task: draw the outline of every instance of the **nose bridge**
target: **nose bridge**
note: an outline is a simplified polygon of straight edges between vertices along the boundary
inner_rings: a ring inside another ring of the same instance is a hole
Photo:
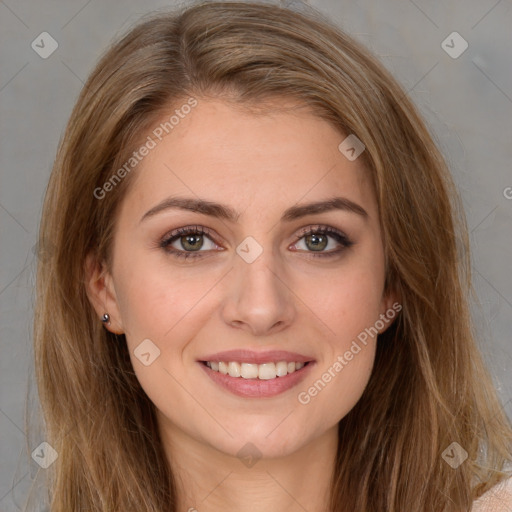
[[[252,237],[248,237],[238,245],[236,250],[237,254],[232,275],[227,301],[224,311],[225,321],[233,325],[238,325],[250,330],[255,334],[263,334],[279,326],[283,327],[291,322],[294,314],[293,296],[286,284],[285,270],[270,243],[265,244],[265,247]]]
[[[286,294],[283,288],[282,278],[278,279],[277,274],[283,270],[269,241],[264,247],[251,237],[247,237],[237,248],[238,257],[235,266],[236,273],[239,277],[242,290],[250,290],[251,294],[256,299],[258,295],[262,299],[269,301],[275,301],[286,298]],[[260,307],[266,305],[262,303]]]
[[[253,292],[260,293],[262,292],[276,294],[281,294],[283,290],[277,290],[278,287],[276,281],[280,282],[277,277],[279,265],[275,256],[270,248],[266,248],[254,261],[248,262],[240,257],[235,266],[237,272],[240,276],[241,284],[246,288],[251,288]]]

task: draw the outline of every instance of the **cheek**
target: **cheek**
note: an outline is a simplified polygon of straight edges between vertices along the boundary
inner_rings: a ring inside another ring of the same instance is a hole
[[[383,284],[380,274],[365,270],[361,269],[339,274],[324,282],[324,293],[319,292],[320,288],[315,288],[315,294],[310,293],[308,302],[315,305],[312,310],[329,328],[328,333],[324,340],[321,357],[314,375],[299,390],[298,400],[305,408],[310,418],[322,418],[318,425],[333,425],[346,416],[359,400],[367,385],[373,368],[377,339],[375,335],[375,322],[379,319],[381,291]]]
[[[177,334],[187,330],[182,336],[184,340],[191,337],[203,322],[198,320],[199,316],[205,316],[204,310],[210,303],[212,295],[205,298],[205,293],[214,287],[221,276],[218,272],[208,272],[195,270],[177,269],[165,263],[146,264],[148,258],[136,258],[132,256],[122,269],[119,265],[116,290],[117,300],[128,343],[131,348],[145,338],[153,339],[164,350],[168,344],[169,340],[173,339],[173,347],[177,348],[176,344],[181,338]]]
[[[184,287],[175,282],[171,285],[162,278],[158,279],[154,271],[149,270],[127,278],[123,285],[118,301],[125,330],[130,337],[150,336],[161,337],[173,327],[191,308],[190,304],[197,294],[189,287]]]
[[[344,417],[358,402],[368,383],[373,367],[377,340],[375,326],[381,312],[384,272],[383,257],[376,244],[371,250],[362,251],[348,264],[323,282],[324,294],[320,293],[320,287],[315,287],[315,294],[310,296],[311,303],[316,304],[315,312],[323,319],[330,329],[329,341],[326,345],[324,353],[325,358],[321,362],[313,380],[304,387],[300,400],[313,416],[318,415],[334,424]]]
[[[129,343],[134,343],[136,339],[155,336],[163,330],[166,324],[168,329],[172,326],[173,316],[178,315],[181,303],[179,298],[183,290],[180,286],[171,286],[162,273],[155,265],[148,264],[148,259],[132,250],[124,253],[130,255],[117,260],[116,285],[116,298],[124,329]]]
[[[322,276],[318,275],[313,279],[303,279],[300,285],[300,296],[304,298],[304,302],[309,305],[314,313],[330,328],[331,334],[342,345],[366,328],[374,324],[379,317],[381,311],[384,282],[384,270],[374,261],[366,265],[361,256],[361,261],[343,266],[338,270]]]

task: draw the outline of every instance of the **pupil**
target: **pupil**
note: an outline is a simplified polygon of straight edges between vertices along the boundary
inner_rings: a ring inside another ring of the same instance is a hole
[[[314,235],[308,235],[306,238],[306,243],[311,242],[313,245],[312,249],[316,251],[324,249],[326,247],[327,243],[326,237],[322,235],[312,234]],[[323,239],[322,241],[320,240]]]
[[[185,249],[196,250],[200,249],[202,247],[202,240],[200,240],[201,236],[202,235],[187,235],[183,237],[182,238],[182,244]],[[201,241],[201,242],[198,246],[197,243],[199,241]],[[185,243],[183,243],[183,239],[185,239]],[[188,244],[191,246],[187,247],[187,245]]]

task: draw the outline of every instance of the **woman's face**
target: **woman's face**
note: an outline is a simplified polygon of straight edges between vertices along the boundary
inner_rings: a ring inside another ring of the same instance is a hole
[[[103,305],[111,317],[111,330],[125,333],[133,367],[142,387],[156,407],[163,434],[178,435],[234,456],[250,442],[265,458],[290,454],[332,430],[359,400],[371,374],[377,338],[367,334],[385,330],[391,321],[382,321],[394,298],[383,296],[385,272],[377,205],[360,158],[351,161],[337,148],[345,138],[329,124],[305,110],[257,115],[237,110],[225,102],[199,99],[197,106],[160,140],[150,133],[156,144],[136,167],[134,179],[121,206],[114,236],[112,272],[107,281],[108,293]],[[170,203],[179,200],[183,204],[204,203],[201,207],[181,208]],[[331,209],[321,205],[339,197]]]

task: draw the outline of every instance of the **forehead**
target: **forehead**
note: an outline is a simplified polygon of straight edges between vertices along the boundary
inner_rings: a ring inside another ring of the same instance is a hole
[[[140,210],[172,194],[201,197],[229,203],[239,212],[254,204],[260,214],[262,207],[268,210],[277,205],[284,205],[342,194],[350,194],[352,200],[366,203],[367,209],[372,210],[372,197],[367,172],[360,158],[350,162],[337,148],[347,136],[303,105],[290,102],[268,101],[259,108],[248,109],[228,101],[198,99],[197,104],[187,115],[175,116],[172,130],[167,123],[178,107],[174,106],[155,123],[155,128],[147,134],[154,142],[154,146],[137,166],[133,180],[125,198],[132,210]],[[155,132],[159,126],[167,126],[168,133],[161,129]],[[154,134],[162,132],[161,140]]]

